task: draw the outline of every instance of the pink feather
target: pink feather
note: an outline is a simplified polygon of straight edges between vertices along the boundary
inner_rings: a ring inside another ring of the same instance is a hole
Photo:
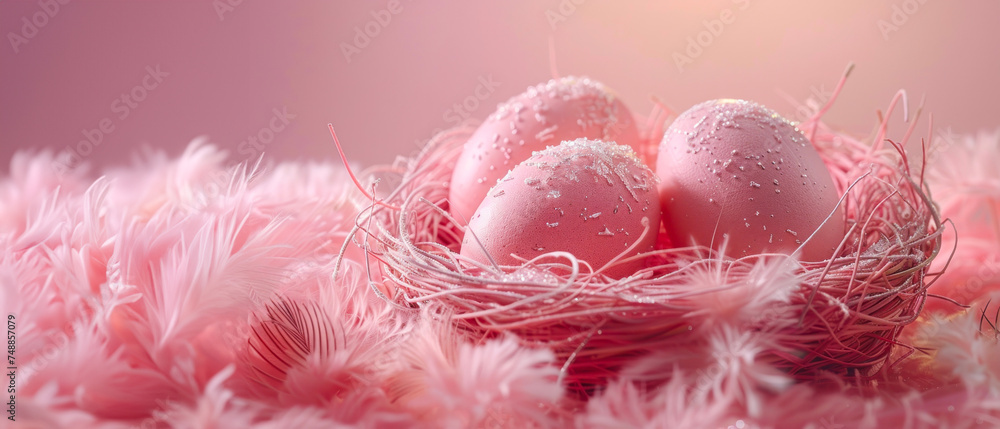
[[[0,307],[17,318],[18,427],[237,427],[260,428],[311,427],[817,427],[970,427],[1000,424],[1000,354],[995,325],[997,304],[984,295],[1000,288],[1000,251],[997,224],[997,134],[986,133],[950,142],[949,150],[934,152],[925,177],[944,213],[953,220],[962,238],[949,270],[932,291],[975,306],[968,310],[940,302],[903,332],[895,353],[876,384],[855,384],[831,377],[830,383],[792,383],[790,375],[773,368],[770,358],[783,350],[769,323],[785,325],[799,315],[786,312],[790,293],[802,286],[794,262],[780,257],[749,259],[730,265],[692,264],[682,280],[720,293],[684,297],[699,303],[686,319],[700,334],[637,358],[586,402],[567,394],[554,352],[509,335],[463,333],[435,308],[409,308],[384,301],[373,292],[386,277],[406,274],[382,271],[352,239],[363,245],[378,245],[362,233],[351,235],[359,212],[369,206],[343,168],[329,163],[226,164],[226,153],[199,139],[175,160],[152,150],[130,167],[108,170],[103,178],[90,178],[85,166],[58,175],[52,153],[17,154],[0,187]],[[390,180],[400,172],[389,168],[379,174]],[[726,270],[744,270],[739,282]]]

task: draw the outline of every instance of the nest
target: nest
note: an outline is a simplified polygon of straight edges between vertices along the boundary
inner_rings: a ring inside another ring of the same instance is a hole
[[[917,319],[934,276],[927,269],[940,248],[941,221],[918,172],[911,172],[902,145],[913,131],[912,124],[898,144],[885,139],[888,119],[883,119],[869,143],[832,130],[819,120],[829,105],[797,127],[812,141],[829,168],[843,198],[849,231],[837,253],[822,263],[799,263],[784,255],[763,255],[734,259],[710,248],[661,248],[645,255],[648,267],[627,278],[611,280],[567,253],[554,253],[499,271],[464,260],[458,252],[463,228],[448,213],[447,197],[452,168],[473,129],[456,127],[433,138],[417,156],[368,173],[368,179],[392,180],[391,191],[371,199],[358,224],[363,233],[365,247],[381,273],[372,276],[374,288],[384,299],[405,308],[429,308],[469,334],[488,336],[515,334],[524,345],[550,348],[563,365],[562,379],[569,388],[586,394],[620,372],[628,363],[653,352],[696,346],[706,340],[699,332],[729,316],[744,331],[767,333],[771,345],[760,356],[796,379],[807,380],[831,373],[855,377],[870,377],[887,363],[903,327]],[[782,267],[783,282],[791,285],[780,299],[767,296],[777,277],[761,276],[761,267]],[[752,299],[772,299],[753,314],[732,317],[730,309],[719,310],[720,303],[748,304]],[[885,117],[900,99],[896,96]]]

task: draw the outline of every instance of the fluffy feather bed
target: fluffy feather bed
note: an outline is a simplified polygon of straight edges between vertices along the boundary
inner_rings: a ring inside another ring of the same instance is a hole
[[[193,142],[178,159],[151,152],[129,167],[109,169],[96,178],[84,168],[59,176],[49,152],[17,154],[0,188],[0,308],[16,319],[16,420],[9,427],[123,428],[518,427],[678,427],[683,428],[1000,427],[1000,306],[990,300],[1000,296],[1000,132],[935,139],[929,147],[924,176],[946,222],[943,251],[928,272],[941,275],[931,286],[927,307],[891,341],[884,364],[863,377],[816,371],[805,381],[769,355],[775,339],[731,323],[721,324],[694,347],[676,346],[626,364],[605,375],[606,383],[581,397],[566,380],[563,351],[525,341],[515,331],[483,333],[459,322],[462,316],[435,306],[407,306],[392,298],[392,273],[360,247],[371,239],[354,229],[372,207],[342,167],[332,164],[226,165],[227,154],[202,141]],[[726,293],[726,309],[762,309],[781,301],[792,273],[764,259],[746,266],[761,279],[760,289]],[[686,281],[713,283],[713,269]],[[818,124],[814,130],[840,142],[840,135]],[[648,382],[651,370],[670,373],[658,382]],[[438,223],[414,224],[432,230]]]

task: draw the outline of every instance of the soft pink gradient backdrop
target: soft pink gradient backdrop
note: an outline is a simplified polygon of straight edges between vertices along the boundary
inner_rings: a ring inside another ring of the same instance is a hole
[[[793,110],[778,90],[801,100],[815,88],[831,89],[848,62],[858,65],[828,121],[859,133],[867,133],[895,90],[907,88],[914,106],[923,94],[938,126],[964,133],[999,126],[1000,72],[1000,1],[901,0],[814,2],[788,0],[632,2],[585,1],[553,29],[545,15],[572,0],[500,2],[401,1],[401,9],[348,63],[340,44],[353,42],[356,26],[363,28],[389,1],[242,2],[220,16],[211,2],[69,1],[15,53],[9,39],[43,7],[36,1],[0,1],[0,26],[8,43],[0,47],[0,98],[4,110],[0,118],[0,171],[5,171],[15,150],[49,147],[60,150],[83,139],[81,130],[98,128],[100,120],[109,117],[115,128],[85,160],[100,166],[128,161],[143,143],[177,154],[196,136],[203,135],[231,151],[234,162],[248,157],[237,150],[240,142],[269,124],[277,107],[297,116],[264,149],[275,159],[333,159],[336,155],[325,125],[333,121],[350,158],[362,165],[391,162],[397,155],[410,155],[435,129],[449,126],[450,106],[474,95],[481,76],[501,83],[470,115],[481,120],[500,102],[549,77],[548,37],[554,38],[560,74],[586,74],[615,88],[637,113],[649,112],[653,94],[680,111],[704,99],[726,97],[754,99],[788,114]],[[680,73],[672,57],[727,7],[736,18]],[[141,83],[149,65],[170,73],[124,120],[111,108],[114,100]],[[876,22],[891,21],[894,5],[917,10],[886,41]]]

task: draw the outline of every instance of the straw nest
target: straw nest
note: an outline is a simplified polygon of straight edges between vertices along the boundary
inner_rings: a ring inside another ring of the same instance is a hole
[[[465,261],[458,252],[464,228],[448,214],[447,195],[452,168],[472,130],[464,126],[438,134],[417,156],[365,172],[369,183],[390,191],[376,193],[359,219],[357,236],[371,258],[373,289],[383,298],[402,307],[430,310],[471,335],[488,336],[515,334],[523,344],[552,349],[563,366],[561,376],[568,387],[586,394],[639,358],[657,352],[694,349],[706,341],[705,331],[727,323],[744,332],[759,332],[767,338],[760,357],[801,381],[831,374],[854,377],[870,377],[887,363],[903,327],[917,319],[934,276],[927,268],[939,251],[942,223],[917,171],[912,171],[902,146],[913,132],[913,125],[897,143],[886,138],[888,119],[882,120],[873,136],[863,141],[830,129],[819,118],[829,105],[797,126],[812,142],[829,168],[843,198],[849,231],[837,253],[822,263],[801,263],[783,255],[763,255],[733,259],[707,248],[660,248],[646,255],[647,267],[627,278],[613,279],[591,273],[592,269],[569,254],[555,253],[499,271]],[[658,138],[649,138],[647,154],[654,153]],[[885,114],[887,118],[901,97],[899,93]]]

